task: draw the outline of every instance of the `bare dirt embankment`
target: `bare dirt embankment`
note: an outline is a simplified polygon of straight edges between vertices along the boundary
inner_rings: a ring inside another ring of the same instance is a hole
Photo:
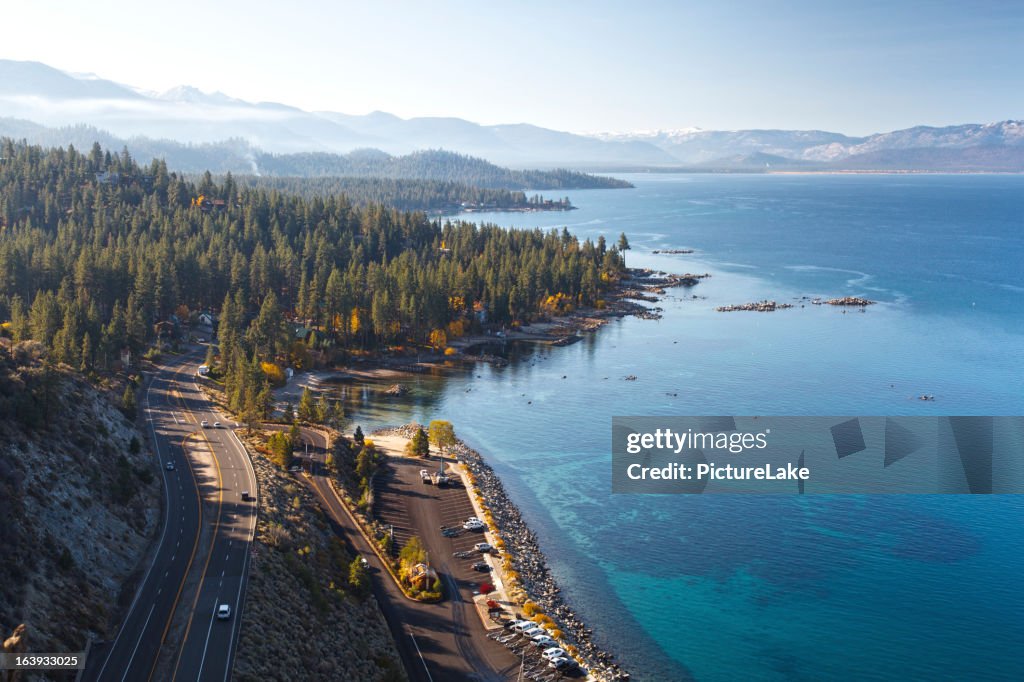
[[[148,550],[159,528],[162,499],[159,468],[144,436],[118,408],[125,377],[110,377],[99,390],[67,367],[52,367],[43,362],[41,346],[30,341],[11,347],[0,341],[0,638],[4,640],[19,623],[26,623],[26,650],[36,652],[82,652],[89,639],[107,638],[132,596]]]
[[[406,679],[395,645],[374,597],[352,588],[348,583],[349,567],[353,558],[334,534],[311,491],[267,459],[261,450],[266,439],[259,433],[244,437],[251,454],[258,482],[259,518],[254,542],[244,617],[234,669],[235,680],[342,680],[397,681]]]

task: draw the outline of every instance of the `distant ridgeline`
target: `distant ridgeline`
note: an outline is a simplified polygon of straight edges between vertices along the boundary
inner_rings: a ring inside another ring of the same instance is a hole
[[[526,192],[504,189],[482,188],[458,182],[371,177],[287,177],[239,175],[233,178],[240,186],[282,191],[294,195],[308,198],[344,195],[356,205],[379,204],[406,211],[426,211],[430,213],[448,213],[489,210],[498,211],[567,210],[574,208],[567,197],[551,200],[538,195],[527,196]]]
[[[321,176],[426,180],[455,183],[486,189],[525,190],[550,190],[633,187],[629,182],[562,169],[548,171],[532,170],[512,170],[497,166],[485,160],[442,150],[419,151],[403,156],[392,156],[376,149],[363,149],[344,154],[320,153],[268,154],[243,139],[231,139],[214,143],[192,144],[138,137],[127,140],[87,125],[53,128],[18,119],[0,118],[0,136],[49,147],[72,145],[81,150],[88,149],[96,142],[109,149],[127,148],[134,157],[146,163],[151,159],[163,159],[171,170],[187,173],[233,174],[314,177]]]
[[[357,150],[345,155],[323,153],[302,153],[278,155],[260,153],[256,157],[257,166],[263,174],[311,177],[320,176],[371,177],[437,180],[460,183],[482,188],[520,190],[532,189],[536,190],[602,188],[629,188],[631,184],[621,180],[562,169],[549,171],[531,170],[513,170],[497,166],[485,160],[442,150],[419,151],[403,156],[391,156],[378,150]]]
[[[32,338],[44,343],[56,361],[84,369],[107,366],[124,349],[143,351],[164,327],[204,310],[221,311],[221,350],[230,347],[248,362],[296,362],[288,355],[315,349],[330,353],[356,348],[377,349],[390,344],[429,344],[440,349],[450,337],[479,330],[481,324],[530,320],[556,302],[560,308],[598,303],[624,270],[622,254],[603,240],[581,242],[568,233],[516,230],[437,220],[376,205],[358,207],[342,196],[307,198],[267,189],[242,187],[230,176],[218,184],[208,173],[196,183],[168,171],[163,160],[140,166],[125,151],[114,155],[95,144],[86,154],[70,148],[49,150],[3,140],[0,144],[0,319],[3,334],[17,340]],[[296,343],[295,325],[314,332]]]

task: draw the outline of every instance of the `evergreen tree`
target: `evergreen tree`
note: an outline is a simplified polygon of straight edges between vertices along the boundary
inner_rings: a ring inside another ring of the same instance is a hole
[[[420,427],[406,445],[406,453],[412,456],[419,457],[425,457],[429,455],[429,442],[427,433]]]
[[[300,400],[298,414],[300,420],[305,421],[316,421],[316,408],[312,393],[308,387],[304,387]]]

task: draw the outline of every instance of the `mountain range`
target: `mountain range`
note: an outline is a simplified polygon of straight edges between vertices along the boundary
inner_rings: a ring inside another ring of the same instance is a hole
[[[824,131],[751,130],[721,131],[691,129],[631,133],[581,134],[557,131],[529,124],[483,125],[452,117],[401,118],[381,111],[363,115],[305,110],[275,102],[247,102],[219,92],[206,93],[185,85],[158,94],[93,76],[73,75],[38,62],[0,61],[0,134],[18,136],[18,129],[46,135],[53,144],[82,124],[108,133],[111,138],[128,140],[129,149],[140,159],[139,147],[167,139],[197,150],[197,146],[231,144],[273,154],[309,152],[345,154],[358,149],[376,149],[395,156],[438,147],[513,167],[570,167],[594,170],[668,169],[702,171],[829,170],[1024,171],[1024,122],[1015,120],[943,127],[917,127],[859,137]]]

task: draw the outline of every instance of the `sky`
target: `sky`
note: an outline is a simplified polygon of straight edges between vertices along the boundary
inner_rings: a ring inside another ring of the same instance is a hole
[[[454,116],[485,124],[525,122],[571,132],[624,131],[697,127],[708,129],[778,128],[827,130],[858,135],[910,127],[1024,118],[1024,2],[777,1],[516,2],[289,0],[217,0],[147,3],[104,0],[47,0],[7,4],[0,58],[40,61],[66,71],[92,74],[156,92],[185,84],[247,100],[284,102],[305,109],[361,114],[380,109],[401,116]]]

